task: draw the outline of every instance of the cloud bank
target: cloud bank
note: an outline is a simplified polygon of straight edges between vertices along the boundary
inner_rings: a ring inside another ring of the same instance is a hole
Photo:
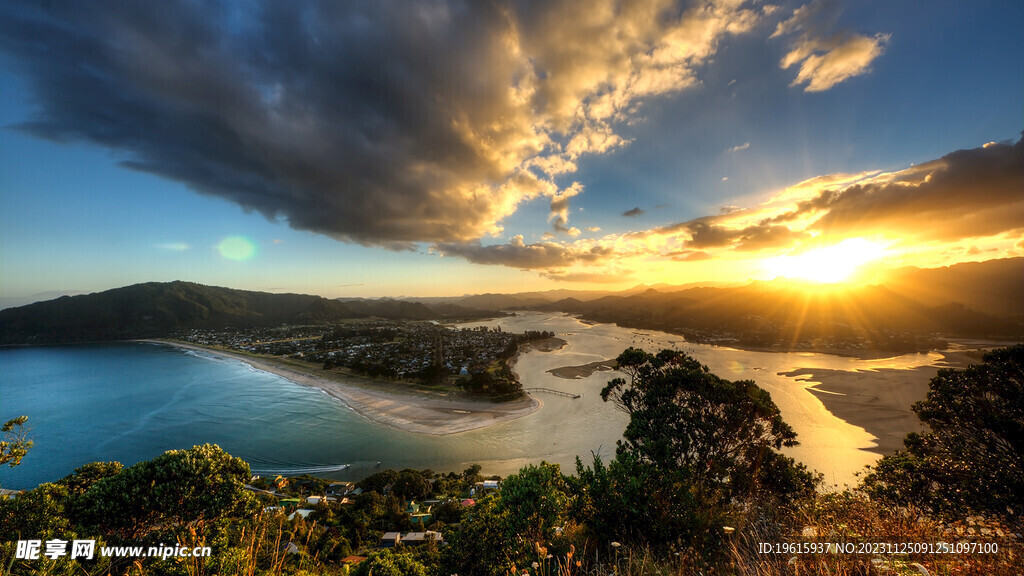
[[[659,262],[686,263],[715,259],[772,257],[837,244],[849,238],[871,238],[887,245],[894,251],[947,250],[958,243],[983,241],[1020,251],[1024,224],[1024,139],[1014,143],[992,143],[973,149],[956,151],[937,159],[898,172],[824,175],[796,184],[753,207],[723,209],[720,213],[648,229],[573,241],[524,244],[521,235],[504,245],[447,245],[440,249],[447,255],[460,256],[473,262],[539,270],[545,277],[592,282],[595,274],[612,278],[639,267]],[[963,252],[965,256],[977,255],[979,250]]]
[[[358,243],[408,250],[422,242],[466,242],[502,232],[502,220],[531,198],[550,197],[553,231],[571,236],[581,233],[568,223],[568,201],[580,188],[559,188],[554,178],[574,172],[580,156],[608,153],[628,143],[615,131],[645,99],[676,92],[697,83],[696,70],[713,56],[722,37],[748,31],[763,14],[734,0],[718,0],[683,6],[659,0],[639,3],[569,0],[472,2],[456,0],[354,2],[269,0],[218,4],[176,0],[122,4],[107,10],[77,1],[10,1],[0,6],[0,47],[28,79],[37,106],[33,118],[19,128],[50,139],[91,141],[114,150],[124,166],[180,181],[200,193],[220,197],[295,227]]]

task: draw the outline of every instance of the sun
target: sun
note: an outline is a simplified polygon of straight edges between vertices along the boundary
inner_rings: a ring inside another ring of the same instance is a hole
[[[837,283],[849,280],[862,265],[882,257],[886,251],[882,245],[862,238],[851,238],[834,245],[813,250],[794,256],[782,256],[765,261],[765,267],[770,276],[800,279],[821,283]]]

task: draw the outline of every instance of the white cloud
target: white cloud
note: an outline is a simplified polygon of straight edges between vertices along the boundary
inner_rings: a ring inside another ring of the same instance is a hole
[[[798,35],[791,43],[789,50],[780,62],[782,69],[789,69],[798,65],[798,73],[791,85],[796,86],[803,85],[806,92],[818,92],[827,90],[848,79],[868,73],[872,62],[882,54],[891,36],[883,33],[870,36],[843,31],[834,33],[840,10],[838,4],[830,0],[816,0],[797,9],[789,19],[779,23],[772,37]]]

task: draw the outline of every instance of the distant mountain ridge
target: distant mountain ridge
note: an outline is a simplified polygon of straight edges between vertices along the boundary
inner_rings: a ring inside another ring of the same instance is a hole
[[[372,317],[409,320],[452,319],[468,320],[499,315],[500,309],[536,309],[573,313],[594,321],[680,333],[693,340],[762,347],[794,346],[869,346],[889,350],[920,350],[942,337],[1024,339],[1024,258],[1013,258],[930,269],[903,269],[882,286],[824,286],[813,289],[788,280],[717,286],[638,286],[619,292],[561,290],[512,294],[483,294],[452,298],[396,299],[329,299],[312,295],[263,293],[180,282],[139,284],[98,293],[56,299],[0,311],[0,345],[96,341],[166,336],[183,329],[325,324],[347,319]]]
[[[975,338],[1005,340],[1024,340],[1024,257],[977,263],[966,263],[945,268],[905,271],[885,286],[820,286],[812,289],[791,281],[756,282],[735,287],[699,287],[670,292],[651,289],[631,296],[609,295],[586,302],[571,297],[544,305],[540,309],[575,313],[588,320],[684,334],[690,340],[745,346],[806,350],[863,349],[894,351],[924,350],[939,344],[940,338]]]
[[[448,306],[436,311],[423,304],[397,301],[342,302],[312,295],[267,293],[209,286],[189,282],[176,281],[168,283],[144,283],[87,295],[69,296],[0,311],[0,345],[45,344],[91,341],[103,341],[167,336],[179,330],[261,327],[265,326],[323,324],[349,319],[375,317],[416,320],[449,318],[459,309]],[[462,309],[466,318],[484,316],[486,312]]]

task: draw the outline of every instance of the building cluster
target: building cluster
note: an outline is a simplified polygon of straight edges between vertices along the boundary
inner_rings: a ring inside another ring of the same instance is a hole
[[[298,518],[307,519],[320,505],[335,506],[352,506],[364,491],[352,482],[335,482],[327,484],[317,478],[287,478],[279,476],[272,480],[253,475],[251,483],[244,485],[245,489],[259,495],[271,496],[277,499],[277,504],[263,507],[264,513],[283,513],[290,521]],[[432,542],[439,546],[445,544],[442,534],[437,531],[427,530],[426,526],[432,524],[432,510],[447,501],[465,509],[477,505],[475,499],[501,490],[500,480],[483,480],[473,484],[468,493],[461,498],[454,496],[416,501],[407,499],[405,512],[413,526],[418,526],[420,531],[401,532],[393,531],[385,532],[376,544],[376,548],[393,548],[401,546],[414,546]],[[303,495],[303,491],[322,489],[321,494]],[[388,484],[381,489],[382,494],[389,494],[393,484]],[[350,563],[357,563],[366,558],[353,556]]]
[[[178,335],[179,339],[196,344],[252,353],[292,357],[331,368],[342,367],[369,376],[399,379],[435,379],[442,375],[463,376],[485,370],[499,360],[504,360],[515,354],[518,341],[552,336],[544,331],[518,335],[483,326],[472,328],[453,328],[433,322],[387,321],[378,320],[348,323],[329,327],[315,326],[213,330],[190,330]]]
[[[431,379],[441,374],[452,375],[463,375],[483,370],[494,362],[512,357],[518,348],[516,335],[485,327],[467,328],[451,328],[431,322],[376,322],[362,325],[346,325],[330,334],[325,334],[312,361],[321,362],[328,368],[338,366],[377,377]]]

